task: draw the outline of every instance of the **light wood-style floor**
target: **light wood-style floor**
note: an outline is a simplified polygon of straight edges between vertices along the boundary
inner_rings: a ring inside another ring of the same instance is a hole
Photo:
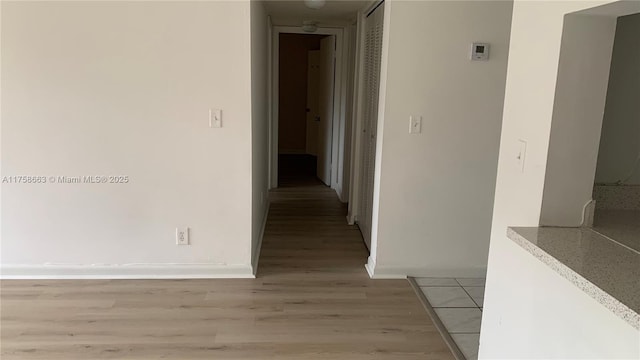
[[[334,192],[315,181],[282,177],[282,188],[272,193],[272,204],[264,240],[257,279],[167,280],[1,281],[1,360],[20,359],[290,359],[449,359],[453,357],[406,280],[370,280],[363,267],[367,254],[358,230],[345,223],[345,206],[338,201]]]

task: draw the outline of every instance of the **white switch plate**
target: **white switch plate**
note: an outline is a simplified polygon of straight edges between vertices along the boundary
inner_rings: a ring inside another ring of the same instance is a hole
[[[519,147],[518,148],[518,153],[516,157],[517,163],[517,165],[521,172],[524,172],[525,168],[526,149],[527,145],[526,141],[519,139],[518,142]]]
[[[409,133],[412,134],[420,134],[421,132],[422,120],[422,116],[412,116],[414,115],[410,116],[410,126]]]
[[[222,111],[221,109],[217,109],[211,108],[213,109],[209,109],[209,126],[212,128],[221,128],[222,126]]]
[[[189,230],[188,226],[183,228],[176,228],[176,244],[179,245],[189,245]]]

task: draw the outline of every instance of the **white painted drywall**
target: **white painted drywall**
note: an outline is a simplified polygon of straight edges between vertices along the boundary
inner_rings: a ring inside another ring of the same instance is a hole
[[[388,46],[388,50],[383,50],[375,194],[374,203],[371,259],[368,266],[374,277],[411,275],[436,276],[469,276],[484,275],[488,249],[506,70],[511,11],[511,3],[507,1],[393,1],[386,2],[383,47]],[[472,42],[485,42],[491,45],[490,60],[485,62],[469,60]],[[409,118],[412,114],[423,116],[422,134],[409,134]]]
[[[249,2],[2,2],[2,176],[21,175],[65,176],[98,175],[126,175],[130,179],[128,184],[82,184],[2,184],[2,268],[20,265],[37,272],[43,264],[77,265],[80,273],[93,264],[116,266],[130,264],[162,266],[203,264],[204,268],[240,267],[250,275],[252,199],[250,9]],[[191,227],[191,246],[175,246],[175,229],[178,225]],[[223,128],[215,129],[208,127],[208,109],[212,107],[223,109]]]
[[[640,153],[640,65],[640,13],[619,18],[617,24],[605,110],[599,152],[595,182],[600,183],[614,183],[627,178],[631,175],[626,184],[640,184],[640,168],[635,164]],[[636,165],[635,170],[632,175],[633,166]]]
[[[269,42],[267,17],[263,1],[251,1],[250,11],[251,15],[251,114],[252,179],[252,264],[256,264],[259,256],[259,251],[268,204],[268,169],[269,159],[268,132],[269,126],[268,117],[269,111],[267,102],[268,80],[268,42]]]
[[[480,359],[515,358],[535,358],[537,354],[561,354],[558,346],[569,352],[578,343],[588,346],[590,341],[598,344],[607,340],[616,341],[616,330],[604,334],[592,329],[583,333],[584,328],[575,327],[574,331],[564,331],[562,337],[552,329],[562,318],[571,321],[572,317],[565,317],[563,313],[574,301],[589,302],[568,288],[549,282],[550,290],[527,285],[528,278],[545,277],[545,274],[536,274],[532,263],[521,264],[521,250],[506,237],[507,226],[539,226],[540,218],[559,60],[564,18],[565,14],[609,3],[611,1],[545,1],[517,0],[514,4],[503,119],[491,236],[480,345]],[[562,302],[558,307],[546,306],[541,297],[531,298],[532,293],[547,294],[549,299],[556,299],[554,289],[563,289],[560,295],[571,295],[567,303]],[[519,139],[528,140],[524,172],[521,171],[516,159]],[[555,322],[541,323],[536,321],[537,316],[544,319],[556,317]],[[603,328],[613,330],[610,320],[604,320]],[[597,311],[593,319],[605,319],[605,315]],[[518,302],[530,297],[524,305]],[[581,314],[590,317],[589,310]],[[530,345],[520,347],[525,342]]]
[[[500,250],[502,257],[500,271],[512,278],[508,287],[501,288],[499,292],[491,295],[508,298],[510,302],[504,309],[500,316],[489,316],[485,314],[482,321],[480,359],[595,359],[640,359],[640,333],[627,322],[617,316],[583,291],[513,242],[505,243]],[[486,294],[483,313],[488,311]]]
[[[567,15],[564,21],[551,127],[540,224],[552,226],[580,226],[583,222],[583,208],[591,201],[602,125],[616,23],[616,17],[589,15]]]

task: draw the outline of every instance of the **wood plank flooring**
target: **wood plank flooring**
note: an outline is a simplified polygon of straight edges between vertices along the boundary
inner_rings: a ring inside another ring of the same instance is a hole
[[[345,223],[345,206],[339,202],[333,191],[315,181],[297,182],[295,188],[283,178],[282,187],[271,194],[272,204],[264,240],[257,279],[167,280],[85,280],[43,281],[5,280],[1,282],[0,358],[4,360],[23,359],[319,359],[454,359],[408,283],[403,280],[370,280],[363,267],[367,254],[358,230]]]

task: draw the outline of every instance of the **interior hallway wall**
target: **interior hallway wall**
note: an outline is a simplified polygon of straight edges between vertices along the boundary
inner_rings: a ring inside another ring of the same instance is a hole
[[[3,277],[9,268],[18,272],[128,274],[158,275],[162,274],[215,276],[221,272],[251,276],[251,153],[250,2],[2,2],[2,11],[2,176],[36,175],[41,176],[128,175],[128,183],[86,184],[2,184],[2,261]],[[190,227],[191,246],[176,246],[176,226]],[[220,108],[223,112],[223,128],[209,128],[209,108]]]
[[[378,162],[375,176],[379,186],[377,224],[372,241],[372,254],[369,265],[375,276],[449,276],[454,277],[483,276],[486,268],[500,134],[512,5],[509,1],[392,1],[385,4],[385,30],[388,34],[386,81],[383,68],[380,119],[378,126]],[[490,57],[488,61],[470,61],[470,51],[473,41],[490,43]],[[409,134],[409,119],[411,115],[423,117],[422,134]],[[374,227],[376,223],[376,213],[374,209]]]
[[[251,112],[252,182],[252,225],[251,237],[252,261],[254,273],[259,255],[261,238],[266,220],[268,204],[269,138],[268,78],[270,69],[268,67],[269,26],[267,15],[262,1],[251,1],[250,11],[251,23]]]

